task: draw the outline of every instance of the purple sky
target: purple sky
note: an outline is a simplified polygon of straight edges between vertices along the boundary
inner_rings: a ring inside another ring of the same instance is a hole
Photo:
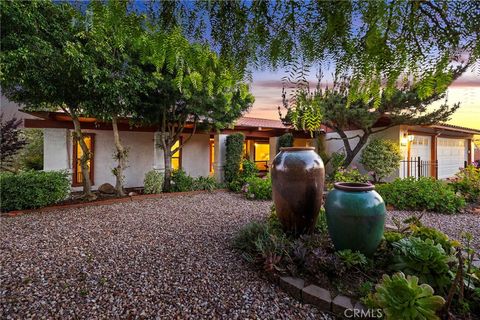
[[[478,70],[474,72],[470,70],[463,75],[452,84],[448,90],[448,102],[453,105],[453,103],[460,102],[461,106],[453,116],[449,123],[469,127],[480,129],[480,74]],[[253,73],[253,82],[251,85],[251,90],[256,99],[253,107],[246,116],[274,119],[279,119],[277,109],[281,104],[282,81],[281,80],[285,73],[281,71],[274,72],[268,71],[258,71]],[[437,102],[432,105],[433,108],[441,102]]]

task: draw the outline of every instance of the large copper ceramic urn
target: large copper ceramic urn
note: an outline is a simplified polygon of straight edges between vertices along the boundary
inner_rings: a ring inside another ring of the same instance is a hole
[[[314,147],[287,147],[282,149],[273,160],[271,172],[273,197],[277,215],[285,231],[296,236],[306,233],[313,232],[319,212],[321,208],[325,174],[323,161],[314,150]]]

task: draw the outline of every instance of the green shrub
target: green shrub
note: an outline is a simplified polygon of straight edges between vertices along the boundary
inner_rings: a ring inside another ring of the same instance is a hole
[[[181,169],[177,170],[174,170],[172,174],[171,180],[172,184],[172,192],[184,192],[191,191],[193,190],[193,186],[194,180],[191,176],[187,175],[186,172]]]
[[[364,254],[361,253],[357,251],[353,252],[349,249],[344,249],[346,250],[340,250],[335,253],[341,260],[345,265],[347,269],[349,269],[355,266],[362,267],[366,266],[368,262],[367,259]]]
[[[163,183],[164,179],[164,174],[156,170],[151,170],[145,174],[144,183],[144,193],[147,194],[157,194],[162,192]]]
[[[25,170],[43,170],[43,129],[24,129],[23,132],[25,136],[27,144],[25,146],[18,155],[19,160],[21,167]]]
[[[371,173],[374,182],[378,182],[392,174],[397,169],[402,158],[398,144],[393,141],[384,139],[374,139],[366,146],[362,153],[360,163],[362,163],[365,169]]]
[[[192,190],[201,190],[212,191],[218,188],[218,184],[214,177],[205,177],[201,176],[194,179],[192,188],[194,189]]]
[[[250,177],[246,179],[246,184],[244,190],[248,199],[264,200],[268,200],[272,199],[272,187],[271,180],[269,176],[262,178],[254,176],[256,177]]]
[[[367,299],[373,303],[366,303],[382,309],[387,319],[392,320],[413,320],[418,319],[435,320],[440,318],[435,313],[444,305],[445,301],[441,296],[435,295],[432,287],[427,284],[423,284],[419,285],[419,279],[415,276],[406,276],[400,272],[390,276],[385,274],[380,282],[376,286],[376,292]]]
[[[240,164],[242,160],[243,147],[244,141],[244,134],[238,133],[227,136],[226,141],[226,149],[225,172],[225,182],[230,183],[237,179],[240,171]]]
[[[455,194],[454,190],[445,182],[428,177],[422,177],[417,180],[413,177],[409,177],[404,179],[397,179],[390,183],[376,185],[376,190],[382,197],[386,203],[391,205],[400,210],[415,210],[420,211],[424,210],[452,214],[457,212],[466,204],[463,198]]]
[[[357,168],[348,168],[346,169],[340,168],[328,179],[330,183],[327,183],[327,187],[328,189],[332,189],[335,182],[352,182],[367,183],[368,181],[368,176],[366,175],[361,174]]]
[[[434,228],[422,226],[411,225],[410,229],[411,229],[413,236],[419,238],[423,240],[430,239],[436,244],[440,244],[444,250],[448,254],[452,254],[453,247],[459,246],[460,243],[450,240],[449,237],[440,231]]]
[[[476,168],[474,165],[469,165],[456,174],[456,178],[451,184],[455,191],[459,193],[464,197],[466,201],[471,202],[475,202],[480,201],[480,168]]]
[[[292,133],[286,133],[284,134],[278,138],[276,153],[280,152],[280,148],[285,147],[292,147],[294,143],[294,138]]]
[[[329,161],[328,161],[330,165],[330,173],[328,177],[328,178],[332,183],[334,180],[335,174],[336,174],[338,170],[342,168],[345,161],[345,154],[341,152],[333,152],[330,157]]]
[[[235,192],[240,192],[246,183],[247,178],[256,177],[259,171],[254,162],[247,159],[242,160],[242,169],[239,174],[239,175],[235,178],[236,179],[228,184],[229,189]]]
[[[27,171],[16,174],[8,173],[0,173],[0,184],[1,206],[1,211],[21,210],[23,209],[38,208],[54,204],[66,198],[70,191],[70,183],[69,174],[64,171],[51,171],[47,172],[37,171]]]
[[[449,273],[450,268],[448,264],[455,260],[448,254],[447,254],[440,244],[435,244],[434,240],[428,239],[424,240],[414,237],[407,237],[393,243],[394,253],[392,269],[397,271],[401,271],[409,275],[415,275],[419,277],[421,281],[429,284],[436,289],[443,291],[451,282],[451,277]]]
[[[267,223],[256,222],[251,222],[239,231],[233,240],[233,247],[242,252],[242,257],[246,260],[250,262],[261,259],[265,270],[270,271],[278,270],[278,265],[282,259],[282,257],[288,254],[287,248],[288,242],[284,234],[276,234],[271,231]]]

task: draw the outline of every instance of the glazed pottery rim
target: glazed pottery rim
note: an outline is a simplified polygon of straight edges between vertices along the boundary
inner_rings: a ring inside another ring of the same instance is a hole
[[[306,151],[315,150],[315,147],[282,147],[281,146],[280,151]]]
[[[367,183],[349,182],[336,182],[338,183],[334,183],[334,188],[338,190],[354,192],[358,192],[371,191],[375,189],[375,185]]]

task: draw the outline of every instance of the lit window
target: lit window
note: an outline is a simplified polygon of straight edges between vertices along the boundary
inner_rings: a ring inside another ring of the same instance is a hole
[[[83,184],[83,177],[81,163],[81,159],[84,153],[80,145],[79,141],[75,140],[73,152],[74,163],[73,166],[73,185],[77,186]],[[94,138],[93,134],[84,134],[83,139],[90,153],[90,160],[88,160],[87,164],[89,172],[89,176],[93,185],[93,154]]]
[[[181,168],[181,149],[178,149],[172,156],[171,161],[171,165],[173,170],[177,170]],[[172,151],[180,146],[180,140],[176,140],[178,141],[172,146],[171,151]]]
[[[268,169],[268,164],[270,153],[270,147],[269,143],[256,142],[254,145],[256,147],[254,148],[255,152],[254,160],[258,169],[261,171],[267,171]]]

